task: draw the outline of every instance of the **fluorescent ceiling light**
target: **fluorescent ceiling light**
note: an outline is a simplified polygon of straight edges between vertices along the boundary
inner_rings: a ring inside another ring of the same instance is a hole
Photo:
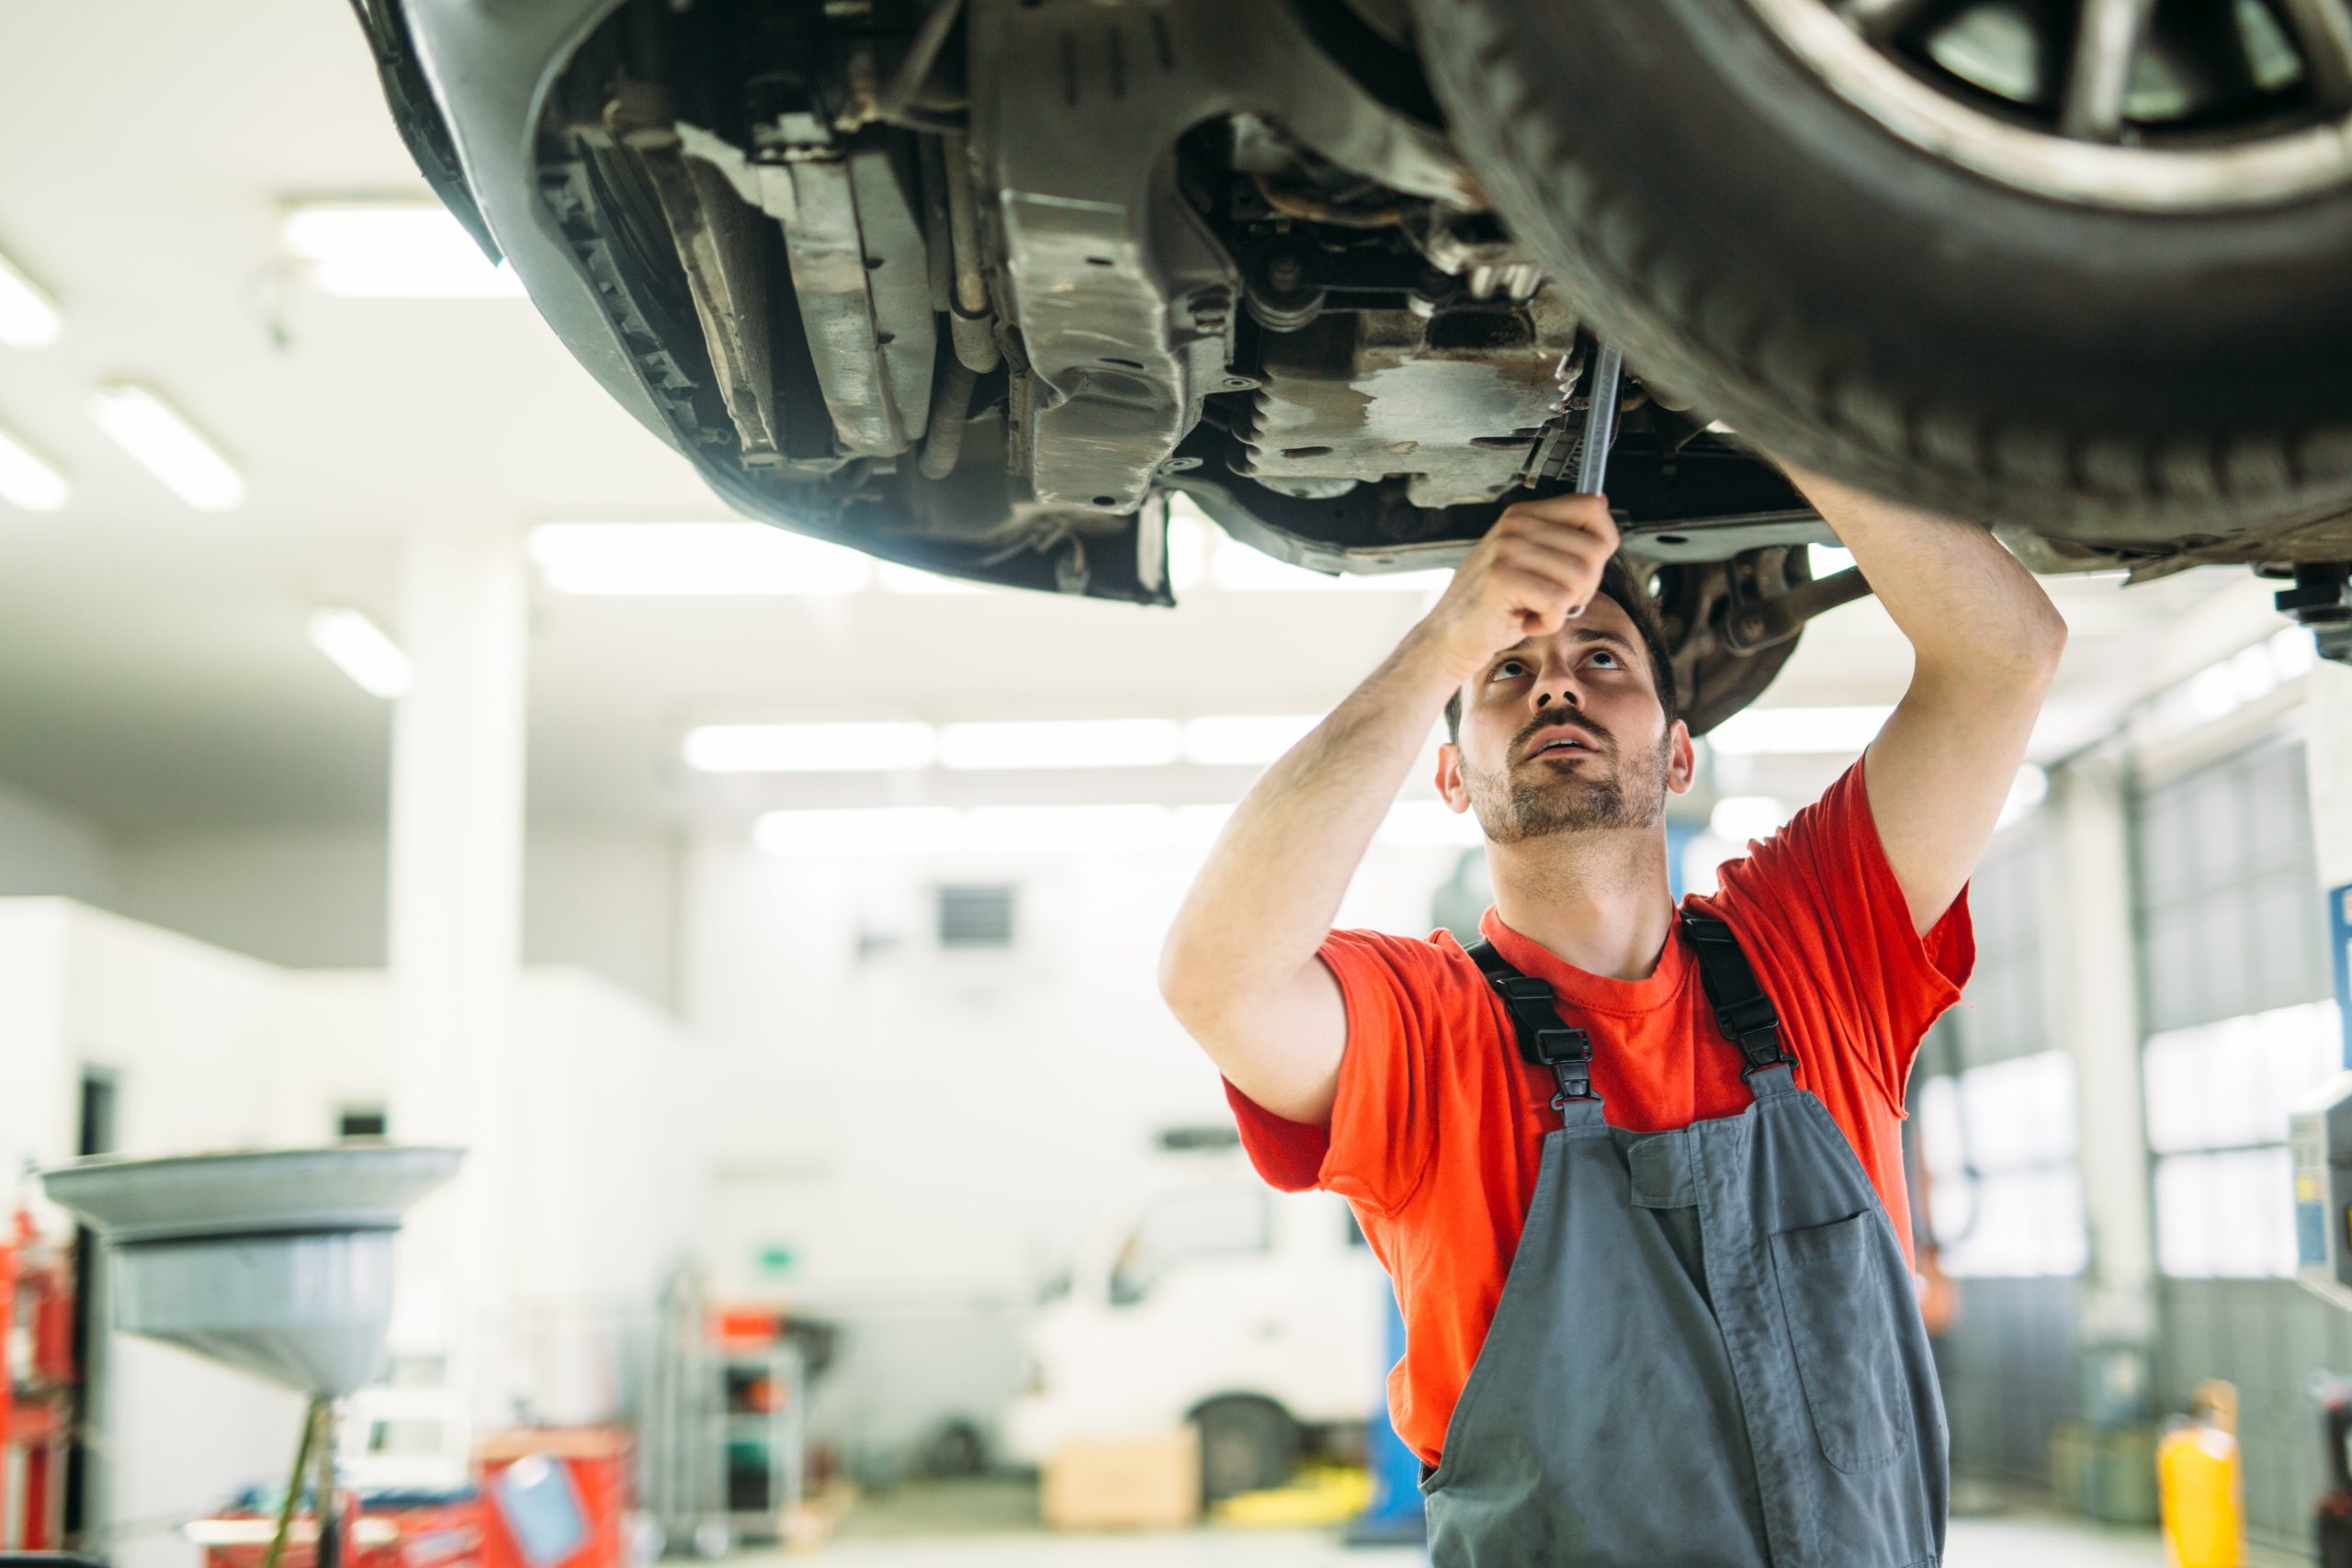
[[[56,341],[62,333],[62,317],[52,299],[4,255],[0,255],[0,344],[21,348],[44,346]]]
[[[1483,843],[1484,834],[1474,813],[1457,813],[1444,801],[1418,799],[1396,802],[1390,809],[1376,834],[1377,841],[1396,848],[1466,848]]]
[[[308,620],[308,633],[311,642],[356,684],[371,695],[389,700],[403,695],[413,682],[413,668],[405,653],[364,613],[351,608],[323,608],[314,611]]]
[[[1788,807],[1779,799],[1763,796],[1726,795],[1716,803],[1710,815],[1708,831],[1715,837],[1736,846],[1768,838],[1786,821],[1790,814]]]
[[[304,264],[311,285],[324,294],[347,298],[520,298],[526,292],[509,267],[491,262],[467,231],[438,203],[408,202],[307,203],[288,209],[281,223],[281,239],[288,253]]]
[[[1321,716],[1224,716],[1193,719],[1184,726],[1182,748],[1185,761],[1203,765],[1265,765],[1280,758],[1321,722]]]
[[[999,853],[1151,852],[1168,846],[1174,817],[1167,807],[1146,805],[978,807],[968,813],[967,844],[975,852]]]
[[[1814,755],[1860,753],[1871,742],[1893,712],[1892,706],[1748,708],[1721,723],[1704,738],[1709,746],[1720,752],[1732,755]]]
[[[0,496],[27,512],[48,513],[62,509],[70,496],[70,485],[62,471],[5,431],[0,429]]]
[[[771,811],[761,816],[754,825],[755,842],[766,852],[784,856],[820,857],[878,854],[931,854],[954,852],[963,848],[966,836],[964,814],[949,807],[884,807]]]
[[[688,731],[683,749],[687,765],[705,773],[850,773],[891,771],[928,766],[937,752],[936,734],[930,725],[909,722],[708,725]]]
[[[195,428],[183,414],[150,389],[131,382],[104,384],[93,394],[90,415],[105,432],[191,507],[207,512],[233,509],[244,497],[244,482],[239,471],[211,441]]]
[[[858,591],[872,579],[872,559],[844,547],[758,523],[560,523],[538,525],[529,533],[526,550],[554,591],[569,594],[648,596],[753,595],[835,595]]]
[[[1168,718],[949,724],[940,733],[939,759],[950,769],[1008,770],[1161,766],[1175,761],[1182,752],[1180,725]]]

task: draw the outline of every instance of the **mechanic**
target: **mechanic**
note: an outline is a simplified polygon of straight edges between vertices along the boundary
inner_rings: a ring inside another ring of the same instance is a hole
[[[1864,756],[1781,830],[1720,869],[1720,892],[1673,904],[1663,805],[1692,785],[1695,761],[1655,609],[1613,555],[1620,539],[1603,497],[1575,494],[1511,506],[1464,559],[1442,598],[1385,661],[1249,793],[1207,861],[1169,934],[1160,976],[1169,1005],[1222,1070],[1250,1158],[1273,1187],[1343,1194],[1397,1289],[1408,1345],[1388,1384],[1395,1429],[1421,1457],[1434,1564],[1718,1564],[1895,1568],[1941,1558],[1948,1488],[1942,1405],[1913,1292],[1898,1122],[1917,1043],[1964,983],[1974,957],[1964,886],[2000,816],[2064,641],[2064,624],[2033,579],[1984,527],[1908,510],[1789,467],[1914,649],[1908,690]],[[1330,928],[1349,881],[1442,710],[1437,788],[1482,826],[1496,895],[1474,945]]]

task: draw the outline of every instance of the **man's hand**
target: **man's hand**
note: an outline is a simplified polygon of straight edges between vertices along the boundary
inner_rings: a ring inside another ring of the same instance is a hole
[[[1603,496],[1576,493],[1510,505],[1457,567],[1453,579],[1419,628],[1455,683],[1469,679],[1496,653],[1528,638],[1548,637],[1583,611],[1597,592],[1605,567],[1618,547],[1620,536]]]
[[[1600,496],[1573,494],[1510,507],[1462,562],[1444,595],[1385,662],[1314,731],[1272,767],[1237,808],[1172,926],[1161,958],[1160,988],[1173,1013],[1234,1085],[1263,1109],[1295,1122],[1328,1126],[1346,1042],[1347,1019],[1337,980],[1317,956],[1351,877],[1449,697],[1497,653],[1528,637],[1551,635],[1592,600],[1619,537]]]

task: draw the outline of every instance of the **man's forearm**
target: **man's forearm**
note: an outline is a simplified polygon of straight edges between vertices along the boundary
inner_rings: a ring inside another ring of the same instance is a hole
[[[1237,808],[1179,913],[1163,959],[1163,986],[1180,1015],[1198,1020],[1283,987],[1314,959],[1335,918],[1347,887],[1457,680],[1427,639],[1416,634],[1408,639],[1311,733],[1265,773]]]
[[[2064,623],[2030,572],[1982,525],[1890,502],[1811,471],[1784,465],[1786,471],[1853,556],[1871,589],[1926,668],[1983,668],[2011,662],[2038,667],[2047,663],[2064,638]]]

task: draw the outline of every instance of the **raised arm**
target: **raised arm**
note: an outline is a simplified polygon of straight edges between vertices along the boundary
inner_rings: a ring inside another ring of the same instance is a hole
[[[1865,785],[1873,821],[1919,934],[1931,930],[1967,883],[1997,822],[2066,639],[2065,623],[2035,580],[1984,526],[1898,505],[1811,471],[1781,465],[1839,537],[1917,655],[1909,688],[1865,756]]]
[[[1336,980],[1317,957],[1350,880],[1450,695],[1495,653],[1530,637],[1549,636],[1590,600],[1619,538],[1600,497],[1567,496],[1511,507],[1464,560],[1441,601],[1365,682],[1259,781],[1236,810],[1180,910],[1163,949],[1159,985],[1171,1010],[1234,1085],[1263,1109],[1292,1121],[1328,1126],[1346,1037],[1345,1013]]]

